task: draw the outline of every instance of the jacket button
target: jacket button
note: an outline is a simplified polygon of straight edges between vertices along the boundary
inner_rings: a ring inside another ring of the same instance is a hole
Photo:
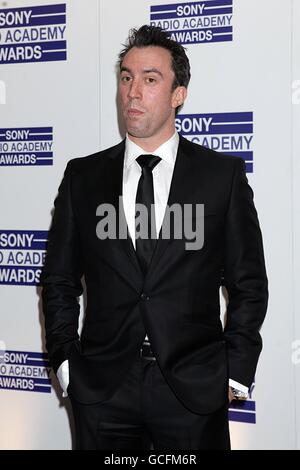
[[[140,298],[142,300],[149,300],[149,296],[145,293],[143,293],[145,292],[141,293]]]

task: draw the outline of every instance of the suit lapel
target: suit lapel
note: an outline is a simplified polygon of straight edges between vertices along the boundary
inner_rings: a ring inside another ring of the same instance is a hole
[[[183,204],[191,201],[187,200],[187,185],[190,185],[192,181],[193,171],[192,160],[187,148],[187,141],[180,136],[180,140],[172,178],[169,194],[167,205],[168,208],[175,203]],[[166,224],[168,219],[165,212],[158,239],[152,258],[147,274],[149,276],[161,260],[164,252],[172,240],[171,236],[169,240],[162,238],[162,234],[163,228]]]
[[[111,202],[117,209],[119,217],[123,218],[123,222],[126,228],[127,235],[125,239],[117,238],[114,246],[121,262],[124,252],[139,279],[143,279],[143,276],[129,232],[125,217],[123,206],[119,206],[119,196],[122,196],[123,178],[123,170],[125,146],[125,140],[114,148],[110,155],[112,167],[110,174],[114,178],[110,178],[110,182],[106,181],[107,187],[108,202]],[[189,142],[185,139],[180,137],[179,145],[170,188],[167,205],[169,207],[176,203],[182,204],[193,202],[192,193],[192,189],[197,182],[192,181],[197,177],[194,171],[193,162],[189,150]],[[165,212],[161,229],[147,273],[147,277],[151,275],[155,269],[161,262],[164,252],[172,240],[171,236],[169,240],[162,238],[163,227],[167,222],[166,212]],[[119,229],[119,224],[117,227],[117,234]]]

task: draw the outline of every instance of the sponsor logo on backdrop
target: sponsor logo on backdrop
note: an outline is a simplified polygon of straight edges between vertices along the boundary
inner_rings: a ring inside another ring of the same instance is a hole
[[[252,394],[254,387],[254,383],[250,389],[249,394],[249,398],[246,400],[233,400],[230,405],[229,410],[229,420],[242,423],[256,424],[256,404],[254,400],[252,400]]]
[[[29,128],[0,128],[0,166],[12,166],[53,165],[53,127],[31,127]]]
[[[0,64],[8,64],[28,62],[40,62],[66,60],[67,55],[66,32],[66,4],[54,4],[29,7],[9,8],[0,10]]]
[[[22,351],[13,351],[0,349],[0,389],[46,393],[51,393],[51,383],[50,374],[51,370],[48,359],[48,355],[46,353]]]
[[[19,285],[30,286],[39,284],[41,270],[45,260],[48,231],[18,230],[0,230],[0,285]]]
[[[182,44],[218,42],[233,41],[233,35],[232,19],[233,13],[233,0],[206,0],[198,2],[189,2],[158,5],[154,5],[150,7],[150,25],[159,26],[168,31],[172,39]]]
[[[237,112],[235,113],[190,114],[177,114],[175,122],[177,131],[183,136],[196,143],[217,151],[234,156],[242,157],[246,165],[246,170],[249,174],[253,172],[253,112]]]

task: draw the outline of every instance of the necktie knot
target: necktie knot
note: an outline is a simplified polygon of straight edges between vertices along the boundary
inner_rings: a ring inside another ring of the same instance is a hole
[[[152,171],[156,165],[160,162],[161,158],[157,156],[149,154],[142,154],[144,155],[140,155],[136,160],[142,169],[143,171],[143,169]]]

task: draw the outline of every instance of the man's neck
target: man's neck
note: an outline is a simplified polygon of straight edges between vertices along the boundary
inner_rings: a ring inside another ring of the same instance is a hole
[[[140,147],[146,152],[153,152],[166,142],[174,135],[175,131],[175,125],[174,128],[167,133],[162,136],[152,136],[148,138],[140,138],[127,134],[129,139],[130,140]]]

